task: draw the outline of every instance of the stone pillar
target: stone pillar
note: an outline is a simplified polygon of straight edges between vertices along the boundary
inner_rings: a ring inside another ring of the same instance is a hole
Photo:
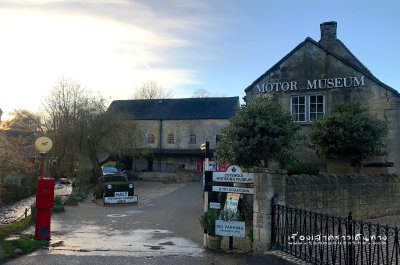
[[[270,249],[271,245],[271,225],[272,221],[271,210],[271,202],[274,197],[274,202],[285,205],[285,191],[287,171],[285,170],[265,168],[253,168],[254,178],[254,192],[253,215],[253,252],[256,254],[261,254]]]

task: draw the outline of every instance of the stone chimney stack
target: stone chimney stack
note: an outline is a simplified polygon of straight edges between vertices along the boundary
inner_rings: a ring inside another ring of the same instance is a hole
[[[335,42],[337,38],[337,22],[333,21],[329,22],[325,22],[320,24],[321,36],[321,40],[320,38],[319,44],[323,46],[329,46]]]

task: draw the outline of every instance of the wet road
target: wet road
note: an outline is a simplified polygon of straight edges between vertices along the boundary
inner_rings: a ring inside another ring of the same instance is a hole
[[[36,198],[35,195],[12,203],[2,204],[0,206],[0,226],[14,222],[24,215],[25,209],[29,209],[28,214],[30,214],[30,209],[31,205],[35,203]],[[55,187],[55,195],[65,196],[71,193],[72,189],[71,185],[63,185]]]
[[[202,212],[202,183],[190,183],[186,185],[153,184],[159,188],[152,187],[152,183],[144,182],[136,185],[135,189],[139,195],[139,201],[138,205],[105,207],[97,200],[88,198],[77,207],[68,207],[64,213],[54,215],[52,221],[52,238],[48,249],[42,249],[36,252],[9,262],[9,264],[150,264],[292,264],[272,256],[256,256],[241,254],[230,254],[205,251],[201,248],[203,235],[198,219]],[[145,189],[147,193],[140,194]],[[154,193],[149,195],[149,190]]]

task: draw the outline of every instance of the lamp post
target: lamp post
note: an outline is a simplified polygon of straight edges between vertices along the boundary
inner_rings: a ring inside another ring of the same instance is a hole
[[[50,175],[50,178],[45,178],[43,170],[44,164],[44,160],[45,154],[51,150],[52,146],[52,142],[50,138],[46,137],[39,137],[35,142],[35,146],[38,150],[41,157],[41,162],[40,175],[37,180],[36,204],[37,212],[35,232],[35,239],[40,239],[45,240],[50,239],[51,208],[53,207],[54,197],[54,180]]]

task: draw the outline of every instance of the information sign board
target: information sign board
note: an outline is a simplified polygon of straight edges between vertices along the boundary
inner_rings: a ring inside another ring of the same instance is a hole
[[[212,180],[216,182],[226,182],[245,183],[254,183],[254,174],[252,173],[248,173],[242,172],[242,171],[239,166],[231,165],[233,166],[229,166],[226,172],[213,172],[213,175]]]
[[[241,237],[245,237],[245,222],[234,221],[230,221],[216,220],[215,223],[215,233],[216,235],[227,236]]]
[[[220,209],[221,205],[220,207],[220,203],[212,202],[210,202],[209,207],[212,209]]]
[[[230,193],[230,192],[234,193],[247,194],[254,194],[254,189],[252,188],[234,187],[220,186],[212,186],[212,191],[217,192],[225,192]]]
[[[138,195],[134,195],[132,196],[126,196],[108,197],[104,197],[104,203],[113,203],[117,204],[120,203],[137,203],[138,201]]]

